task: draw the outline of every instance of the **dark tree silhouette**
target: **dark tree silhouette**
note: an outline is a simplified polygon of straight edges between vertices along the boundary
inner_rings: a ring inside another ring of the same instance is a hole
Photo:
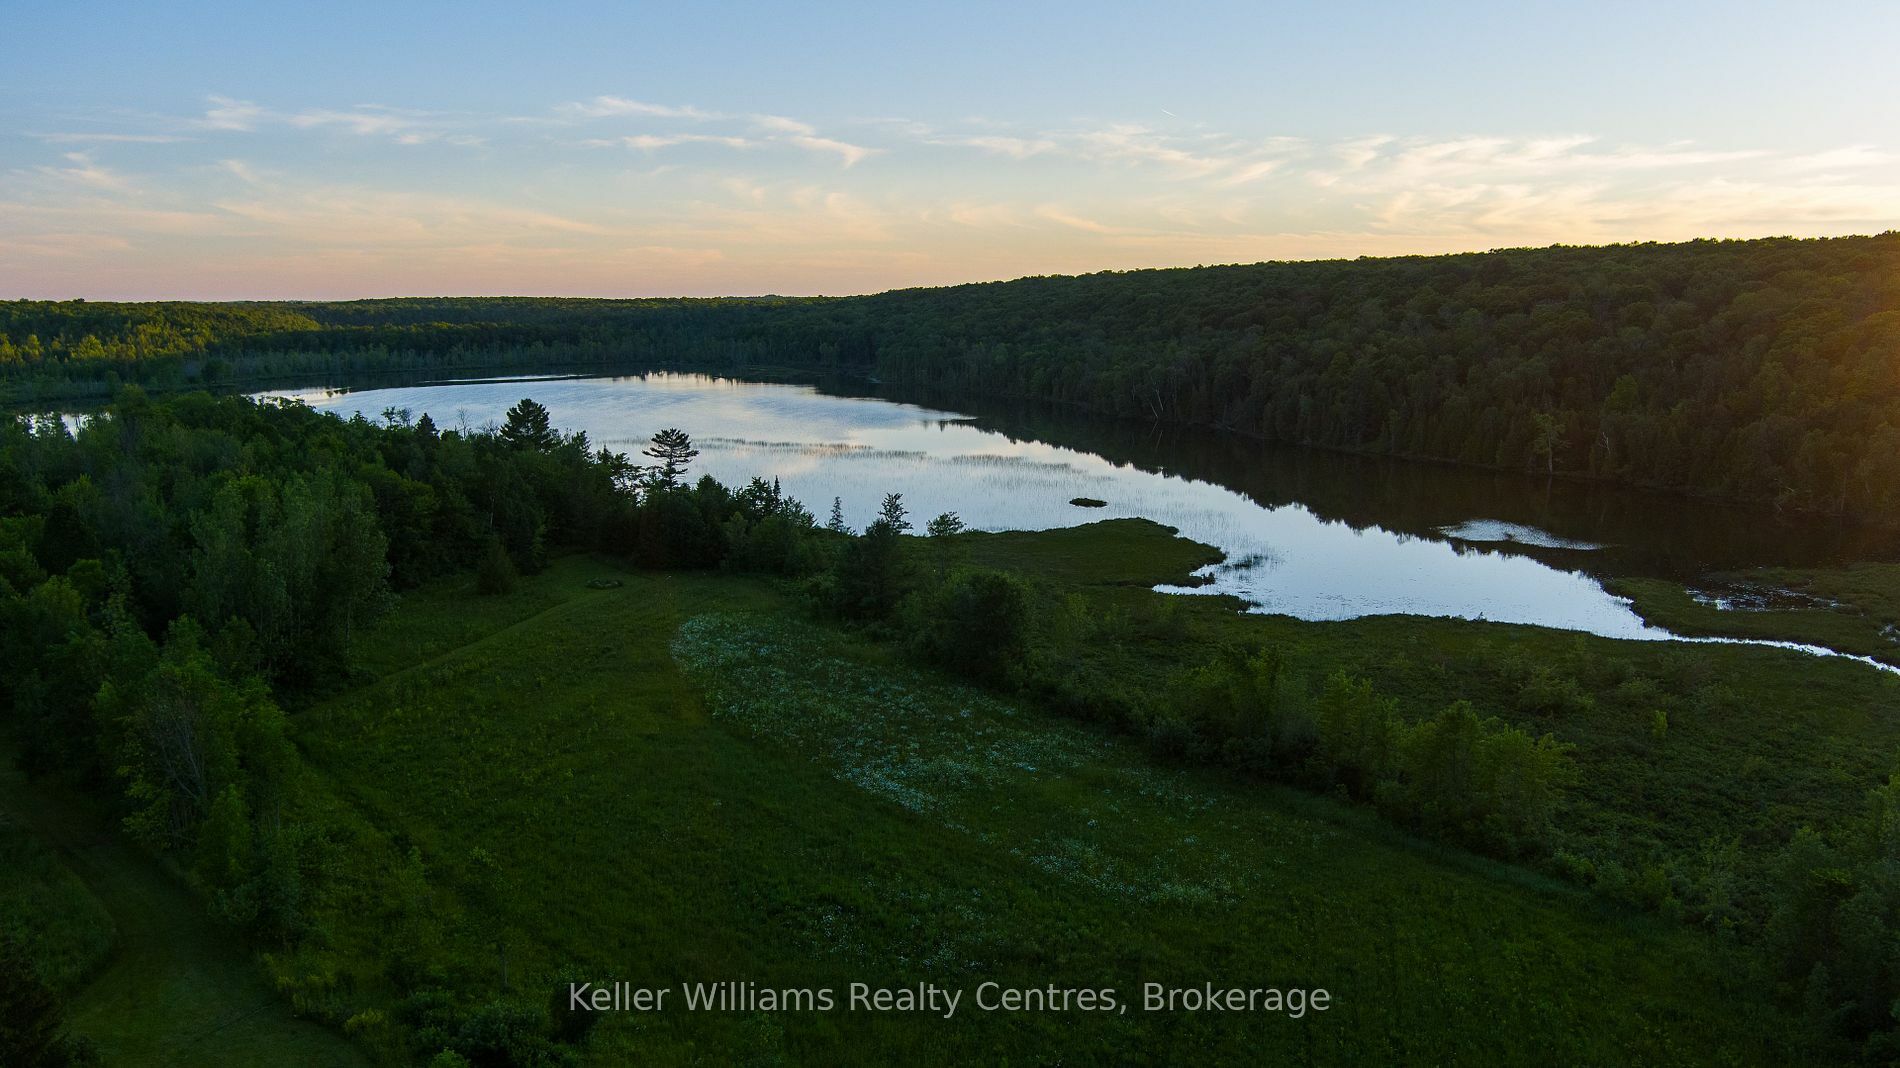
[[[676,428],[666,428],[653,435],[650,445],[642,453],[660,463],[653,471],[654,480],[658,485],[671,486],[678,484],[680,476],[689,464],[700,453],[693,448],[688,433]]]
[[[906,509],[902,502],[902,494],[892,493],[886,495],[881,505],[879,518],[877,522],[888,526],[892,533],[902,533],[911,529],[912,525],[908,519]]]
[[[531,399],[525,398],[508,411],[506,421],[500,433],[503,440],[516,447],[549,452],[559,444],[559,436],[552,430],[549,412],[545,407]]]

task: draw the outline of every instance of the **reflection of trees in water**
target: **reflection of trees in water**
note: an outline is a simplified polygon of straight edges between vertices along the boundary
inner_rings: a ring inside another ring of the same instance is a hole
[[[1638,573],[1688,577],[1710,570],[1751,566],[1808,566],[1900,556],[1900,538],[1843,521],[1802,518],[1602,484],[1469,469],[1433,463],[1274,445],[1233,433],[1105,418],[1055,406],[882,388],[879,398],[955,409],[976,417],[973,425],[1017,441],[1032,440],[1088,452],[1147,472],[1217,483],[1266,508],[1300,504],[1322,519],[1343,522],[1357,530],[1376,526],[1400,535],[1450,543],[1458,552],[1510,552],[1567,569],[1602,574]],[[1598,551],[1536,544],[1524,539],[1473,543],[1446,538],[1442,528],[1481,518],[1547,532],[1558,539],[1606,546]]]
[[[1248,553],[1213,566],[1216,572],[1228,574],[1266,570],[1279,567],[1284,561],[1278,552],[1269,550]]]

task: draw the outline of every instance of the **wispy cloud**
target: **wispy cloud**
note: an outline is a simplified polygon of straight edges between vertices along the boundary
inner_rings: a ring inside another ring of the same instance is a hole
[[[124,191],[131,188],[129,179],[95,162],[89,152],[71,152],[64,154],[65,166],[43,166],[36,169],[40,174],[61,183],[85,187],[94,190]]]
[[[1264,159],[1252,162],[1234,165],[1218,178],[1216,184],[1223,187],[1229,187],[1247,184],[1266,177],[1281,169],[1287,161],[1282,159]]]
[[[845,167],[851,167],[865,159],[877,154],[882,150],[849,143],[831,138],[812,135],[795,134],[782,137],[783,142],[808,150],[821,153],[833,153],[839,156]]]
[[[884,150],[823,135],[813,123],[772,113],[729,114],[686,105],[666,105],[603,94],[586,101],[565,103],[555,108],[556,113],[576,121],[634,118],[684,121],[699,124],[724,124],[731,132],[716,134],[657,133],[647,132],[621,136],[618,141],[628,147],[649,151],[685,144],[718,144],[739,149],[782,144],[820,154],[835,155],[847,169]],[[592,138],[583,143],[594,145],[613,143],[610,139]]]
[[[587,119],[621,116],[631,116],[709,121],[728,117],[718,113],[707,111],[688,105],[663,105],[603,94],[588,101],[566,103],[556,107],[557,112],[571,117]]]
[[[236,159],[225,159],[218,162],[220,168],[248,185],[259,185],[264,184],[265,180],[263,176],[247,162]]]
[[[771,132],[794,135],[812,135],[816,133],[816,128],[807,123],[780,115],[764,114],[750,115],[750,121],[760,129]]]
[[[131,242],[117,235],[77,232],[43,232],[0,238],[0,252],[28,255],[34,257],[52,257],[66,259],[86,259],[97,256],[118,254],[129,250],[133,247]]]
[[[1493,182],[1538,176],[1699,168],[1767,158],[1771,154],[1761,150],[1712,151],[1684,141],[1660,146],[1631,145],[1602,148],[1600,139],[1586,134],[1539,138],[1465,137],[1445,139],[1364,139],[1345,143],[1336,151],[1342,166],[1331,172],[1319,167],[1319,173],[1334,178],[1376,170],[1398,184],[1459,179],[1476,179]]]
[[[31,134],[35,139],[54,144],[119,143],[134,144],[163,144],[183,142],[189,139],[178,135],[98,132],[57,132]]]
[[[201,128],[210,130],[247,131],[254,129],[268,114],[265,109],[251,102],[214,95],[208,98],[211,105],[195,124]]]
[[[232,219],[265,228],[274,235],[317,245],[354,245],[368,248],[492,239],[550,238],[559,235],[601,235],[609,232],[605,226],[552,212],[473,198],[347,186],[326,186],[278,192],[274,195],[217,200],[212,206]]]
[[[350,108],[315,107],[292,111],[269,108],[253,102],[213,95],[203,115],[184,124],[197,130],[250,133],[273,126],[305,130],[335,130],[363,137],[386,139],[402,145],[418,145],[438,142],[460,146],[477,147],[488,143],[485,137],[469,131],[471,119],[373,104],[358,105]]]
[[[1303,140],[1281,137],[1253,140],[1202,131],[1186,134],[1170,133],[1137,123],[1112,123],[1100,126],[1022,133],[1002,133],[977,130],[947,131],[912,124],[904,131],[922,144],[968,148],[1021,161],[1039,157],[1071,159],[1132,169],[1152,168],[1172,179],[1208,179],[1224,185],[1246,184],[1281,168],[1288,156],[1304,150]]]
[[[597,139],[588,143],[602,146],[623,145],[630,148],[652,151],[682,144],[710,144],[739,149],[755,147],[759,142],[739,136],[682,133],[665,135],[642,134],[626,136],[616,139]]]
[[[1159,164],[1187,176],[1205,176],[1231,165],[1235,161],[1230,157],[1207,154],[1183,146],[1179,139],[1159,134],[1144,126],[1133,124],[1114,124],[1102,129],[1085,131],[1071,139],[1081,153],[1096,159],[1137,164]]]
[[[1891,166],[1900,156],[1865,144],[1782,158],[1777,163],[1778,169],[1793,173],[1831,172],[1864,170],[1870,168]]]
[[[930,144],[974,148],[989,153],[1021,160],[1059,150],[1059,145],[1053,139],[977,134],[941,136],[925,134],[921,139]]]
[[[415,115],[375,106],[366,106],[355,110],[313,109],[284,116],[284,121],[295,127],[306,128],[330,126],[342,128],[356,134],[366,136],[396,136],[414,132],[426,124]]]
[[[1077,215],[1056,205],[1042,205],[1037,207],[1035,214],[1042,218],[1056,223],[1062,226],[1095,234],[1116,234],[1124,231],[1095,220]]]

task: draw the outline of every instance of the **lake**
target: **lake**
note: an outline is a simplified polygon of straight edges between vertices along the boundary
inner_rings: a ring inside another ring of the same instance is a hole
[[[935,514],[953,510],[974,530],[1047,529],[1118,517],[1146,517],[1224,551],[1226,560],[1201,574],[1207,584],[1178,592],[1232,594],[1259,610],[1317,621],[1405,613],[1530,624],[1635,640],[1672,637],[1643,623],[1602,581],[1619,574],[1690,578],[1716,568],[1836,563],[1890,552],[1879,535],[1839,524],[1788,519],[1623,489],[1272,446],[1226,434],[1154,428],[1047,409],[926,405],[799,385],[671,373],[621,376],[468,380],[349,390],[290,390],[273,392],[337,414],[427,413],[443,428],[497,425],[515,402],[528,396],[548,407],[557,427],[585,431],[593,444],[636,455],[656,430],[674,426],[689,432],[701,453],[691,469],[736,487],[754,476],[777,480],[823,521],[836,497],[854,529],[870,523],[885,493],[901,493],[919,530]],[[1099,499],[1101,507],[1077,507],[1076,498]]]

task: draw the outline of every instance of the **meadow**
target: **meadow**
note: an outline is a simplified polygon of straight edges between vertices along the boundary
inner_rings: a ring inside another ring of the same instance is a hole
[[[1492,1064],[1551,1052],[1573,1061],[1781,1063],[1798,1055],[1765,976],[1748,956],[1678,925],[1608,904],[1572,884],[1413,839],[1352,805],[1214,770],[1158,763],[1133,739],[907,664],[883,644],[815,623],[780,584],[740,577],[630,572],[603,560],[568,557],[502,599],[475,599],[465,579],[418,591],[363,641],[362,676],[349,691],[295,714],[296,734],[330,815],[357,831],[335,862],[354,891],[321,918],[324,943],[270,959],[293,1005],[343,1025],[373,1050],[397,1039],[383,1021],[416,1017],[430,996],[542,1005],[562,978],[658,985],[727,979],[795,987],[906,983],[1118,986],[1131,998],[1143,982],[1326,987],[1335,1007],[1298,1021],[1273,1016],[977,1014],[951,1021],[881,1014],[607,1014],[583,1047],[590,1063],[722,1059],[865,1062],[907,1057],[1285,1056],[1329,1063],[1372,1058]],[[1036,570],[1059,557],[1069,570],[1044,574],[1066,597],[1160,598],[1137,583],[1201,552],[1143,524],[1039,535],[970,536],[972,555]],[[1275,632],[1289,625],[1188,599],[1189,624]],[[1472,657],[1528,635],[1476,625],[1453,647]]]

